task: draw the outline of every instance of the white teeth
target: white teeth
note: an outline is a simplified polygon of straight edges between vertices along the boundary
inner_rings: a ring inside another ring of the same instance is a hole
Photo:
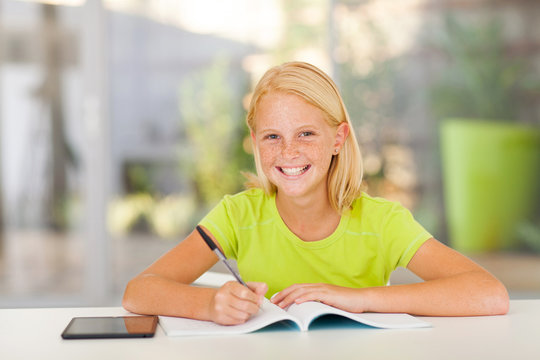
[[[289,168],[281,168],[281,170],[285,175],[292,176],[299,175],[306,171],[308,167],[307,165],[303,167]]]

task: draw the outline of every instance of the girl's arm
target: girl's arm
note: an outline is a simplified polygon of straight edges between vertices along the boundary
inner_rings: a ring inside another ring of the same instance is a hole
[[[265,283],[248,283],[250,289],[236,282],[228,282],[218,289],[191,286],[190,284],[217,262],[217,258],[204,242],[198,233],[194,231],[185,239],[129,282],[126,288],[122,304],[126,310],[141,314],[153,314],[184,317],[212,321],[222,324],[236,324],[245,322],[249,317],[258,311],[260,303],[267,288]]]
[[[298,303],[315,300],[352,312],[397,312],[433,316],[456,316],[495,315],[508,313],[509,299],[505,286],[487,271],[469,259],[432,238],[422,245],[408,264],[408,269],[423,279],[423,283],[357,289],[340,287],[326,284],[296,284],[284,290],[274,297],[272,301],[284,307],[294,302]]]

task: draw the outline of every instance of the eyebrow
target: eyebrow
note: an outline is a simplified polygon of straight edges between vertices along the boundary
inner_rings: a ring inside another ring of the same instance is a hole
[[[303,125],[299,127],[294,129],[295,132],[299,132],[307,130],[320,130],[319,128],[313,125]],[[259,128],[257,131],[261,133],[280,133],[281,131],[277,129],[272,128],[268,128],[264,129]]]
[[[262,130],[257,130],[256,133],[257,136],[263,136],[263,137],[268,135],[275,134],[280,134],[280,132],[276,130],[272,129],[266,129]]]

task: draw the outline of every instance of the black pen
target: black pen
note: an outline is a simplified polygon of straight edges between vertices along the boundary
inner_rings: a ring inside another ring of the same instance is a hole
[[[227,259],[223,253],[201,227],[197,226],[196,228],[197,230],[211,250],[214,252],[236,279],[238,282],[247,287],[247,285],[242,279],[237,271],[235,271],[228,262]]]

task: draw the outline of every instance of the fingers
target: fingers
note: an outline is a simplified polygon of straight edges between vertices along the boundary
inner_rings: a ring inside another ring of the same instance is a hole
[[[268,290],[268,286],[266,283],[258,282],[248,282],[247,284],[250,289],[257,295],[258,295],[261,302],[262,302],[264,296]]]
[[[217,323],[224,325],[233,325],[243,323],[259,311],[259,307],[262,302],[262,298],[266,290],[266,284],[260,283],[251,283],[247,285],[251,288],[246,287],[235,281],[231,281],[223,285],[216,293],[210,304],[210,312],[212,320]]]
[[[319,301],[324,298],[325,284],[295,284],[274,295],[271,299],[272,302],[284,309],[294,303],[300,303],[308,301]]]
[[[341,309],[352,312],[359,313],[364,312],[368,305],[369,300],[366,294],[366,289],[344,287],[328,284],[320,283],[322,284],[295,284],[274,295],[271,299],[272,302],[284,309],[294,303],[299,304],[310,301],[316,301]]]

